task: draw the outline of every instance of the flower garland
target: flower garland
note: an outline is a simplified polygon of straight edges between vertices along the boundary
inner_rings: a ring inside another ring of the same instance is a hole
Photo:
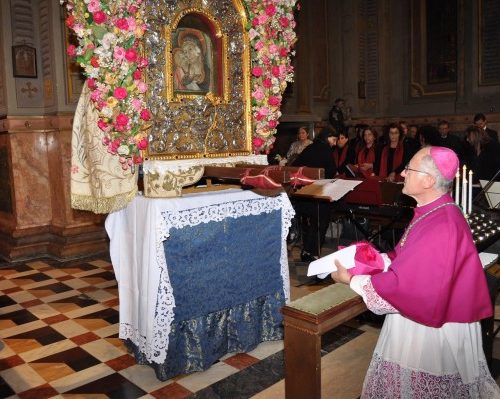
[[[66,52],[82,66],[87,77],[87,85],[91,92],[91,99],[99,114],[98,126],[104,133],[103,144],[107,146],[108,152],[118,156],[124,170],[133,164],[142,163],[141,150],[146,149],[148,142],[143,131],[144,124],[151,119],[151,114],[145,103],[146,84],[143,78],[143,73],[148,64],[147,60],[139,55],[139,46],[146,27],[144,21],[144,0],[60,0],[68,10],[66,25],[76,33],[80,46],[69,45]],[[283,94],[288,82],[293,82],[293,69],[291,65],[292,47],[296,41],[294,11],[296,0],[245,0],[250,18],[248,29],[252,50],[251,87],[253,121],[255,130],[252,142],[253,150],[257,153],[269,151],[272,145],[281,114],[280,109]]]
[[[255,132],[252,143],[254,152],[259,153],[269,151],[275,139],[274,135],[281,116],[280,108],[282,101],[282,95],[288,83],[293,81],[293,68],[290,57],[296,53],[291,49],[296,41],[294,11],[297,0],[245,0],[247,4],[251,25],[248,30],[252,49],[252,67],[251,71],[252,77],[252,108]]]
[[[76,57],[76,61],[83,67],[87,80],[87,85],[91,92],[90,97],[99,115],[98,126],[104,133],[103,144],[107,146],[108,152],[118,157],[124,171],[134,164],[143,163],[139,152],[147,147],[148,142],[143,131],[143,126],[152,117],[146,106],[144,94],[148,88],[143,79],[143,70],[148,64],[147,60],[139,54],[139,46],[145,30],[143,0],[61,0],[61,4],[66,3],[68,14],[66,25],[76,33],[80,46],[68,45],[67,52],[69,56]]]

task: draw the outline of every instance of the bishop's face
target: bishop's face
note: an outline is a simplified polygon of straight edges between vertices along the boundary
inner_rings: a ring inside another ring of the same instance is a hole
[[[426,148],[420,150],[415,154],[406,167],[401,173],[401,176],[404,177],[404,186],[402,192],[414,198],[418,201],[419,196],[424,193],[426,185],[425,179],[428,177],[428,173],[421,170],[421,161],[424,156],[428,154],[429,150]]]

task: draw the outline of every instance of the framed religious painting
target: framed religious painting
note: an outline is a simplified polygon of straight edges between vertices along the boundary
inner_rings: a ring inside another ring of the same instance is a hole
[[[192,98],[196,96],[207,96],[215,102],[228,101],[228,64],[226,55],[227,51],[227,35],[223,34],[218,26],[210,15],[198,12],[188,12],[184,14],[182,12],[171,27],[167,27],[165,34],[167,42],[166,50],[167,54],[166,58],[167,94],[167,100],[177,102],[185,98]]]
[[[13,72],[14,77],[33,78],[37,78],[36,48],[25,45],[18,45],[16,46],[12,46]]]

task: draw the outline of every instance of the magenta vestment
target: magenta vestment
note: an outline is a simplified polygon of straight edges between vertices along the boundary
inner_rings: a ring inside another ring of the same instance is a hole
[[[391,266],[387,272],[372,276],[371,281],[378,295],[384,299],[400,312],[400,314],[416,322],[431,327],[439,327],[448,322],[471,323],[492,315],[492,306],[483,269],[476,250],[469,227],[459,208],[453,205],[448,205],[437,210],[416,223],[410,230],[404,245],[398,244],[394,253],[389,255],[393,258]],[[415,208],[414,221],[427,212],[445,203],[453,203],[453,199],[447,194],[429,204]]]

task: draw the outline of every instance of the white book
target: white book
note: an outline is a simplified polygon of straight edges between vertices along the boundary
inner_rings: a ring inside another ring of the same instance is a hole
[[[334,262],[337,260],[346,268],[351,268],[355,266],[354,259],[356,251],[356,245],[352,245],[347,247],[328,255],[318,259],[310,263],[308,269],[307,276],[314,276],[316,275],[320,278],[324,278],[331,273],[337,270]]]

